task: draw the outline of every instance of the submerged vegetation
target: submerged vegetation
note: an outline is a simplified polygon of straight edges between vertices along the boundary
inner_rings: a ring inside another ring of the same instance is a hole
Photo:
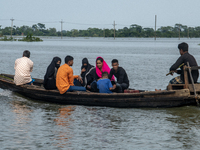
[[[40,23],[36,24],[35,24],[30,27],[25,25],[20,27],[13,26],[12,32],[13,34],[11,35],[28,35],[28,33],[30,33],[35,36],[61,36],[62,33],[62,36],[73,37],[114,37],[114,34],[115,33],[115,37],[152,37],[156,34],[157,37],[165,37],[169,38],[174,37],[185,37],[191,38],[195,37],[200,37],[200,26],[194,27],[189,27],[185,25],[180,24],[176,24],[172,27],[173,26],[163,26],[159,27],[156,31],[153,28],[149,27],[143,27],[139,25],[135,24],[133,24],[128,27],[124,27],[120,29],[116,29],[115,32],[114,32],[114,29],[108,29],[90,28],[83,30],[73,29],[69,31],[64,30],[63,29],[61,34],[61,32],[56,30],[56,28],[52,28],[46,29],[45,24]],[[11,27],[7,27],[3,28],[0,27],[0,34],[1,36],[6,35],[10,35],[11,31]],[[31,41],[29,36],[27,39]],[[33,40],[37,40],[39,39],[35,39]]]
[[[43,41],[43,40],[37,37],[33,37],[32,34],[28,34],[27,36],[21,39],[18,39],[18,41],[22,41],[31,42],[35,42],[33,41],[38,42]],[[17,41],[17,39],[15,39],[12,37],[7,38],[7,36],[2,37],[4,38],[0,38],[0,41]]]
[[[30,42],[37,41],[35,42],[43,41],[43,40],[37,37],[33,37],[33,34],[28,34],[27,36],[22,39],[18,39],[18,41],[23,41]]]
[[[2,37],[4,38],[0,38],[0,41],[16,41],[17,39],[12,38],[14,37],[7,38],[7,36]]]

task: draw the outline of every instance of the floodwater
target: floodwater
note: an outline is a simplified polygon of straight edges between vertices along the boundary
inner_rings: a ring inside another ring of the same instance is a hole
[[[0,89],[0,149],[45,149],[115,149],[160,149],[164,150],[173,149],[200,149],[200,108],[193,106],[189,106],[177,108],[156,109],[124,109],[104,107],[95,107],[68,105],[62,105],[40,102],[28,99],[8,90]],[[172,76],[166,76],[170,67],[180,55],[177,46],[180,42],[187,42],[189,45],[189,52],[194,55],[199,65],[200,63],[200,39],[157,39],[157,40],[141,38],[127,38],[115,39],[109,38],[105,39],[101,38],[62,38],[44,38],[43,42],[32,43],[22,42],[6,42],[0,41],[0,73],[14,74],[14,63],[16,59],[22,56],[22,52],[27,49],[31,51],[31,59],[34,63],[34,68],[32,73],[32,77],[37,78],[43,78],[47,67],[54,56],[58,56],[62,58],[62,65],[66,55],[72,55],[74,58],[74,74],[80,74],[81,60],[86,56],[94,66],[96,57],[102,56],[111,67],[111,60],[114,58],[118,59],[121,66],[126,70],[130,80],[131,88],[147,90],[161,89],[165,89]]]

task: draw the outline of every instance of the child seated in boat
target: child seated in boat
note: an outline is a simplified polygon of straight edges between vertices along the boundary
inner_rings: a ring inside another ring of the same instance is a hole
[[[34,79],[31,78],[31,74],[30,73],[32,72],[33,68],[33,62],[29,59],[30,57],[30,51],[26,50],[23,52],[23,56],[22,58],[18,58],[15,62],[15,68],[14,66],[15,71],[14,82],[16,85],[20,85],[27,84],[33,85]]]
[[[102,78],[97,81],[97,88],[99,89],[99,93],[112,93],[112,89],[113,91],[116,87],[116,85],[112,85],[112,83],[111,82],[109,78],[108,80],[108,71],[107,73],[106,71],[102,73]]]

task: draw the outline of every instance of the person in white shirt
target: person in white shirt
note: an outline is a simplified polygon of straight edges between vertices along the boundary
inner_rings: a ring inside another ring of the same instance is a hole
[[[33,68],[33,62],[29,59],[30,55],[30,51],[26,50],[23,52],[23,56],[22,58],[18,58],[15,62],[15,68],[14,66],[15,71],[14,82],[16,85],[20,85],[27,84],[33,85],[34,79],[31,78],[31,76],[30,72],[32,72]]]

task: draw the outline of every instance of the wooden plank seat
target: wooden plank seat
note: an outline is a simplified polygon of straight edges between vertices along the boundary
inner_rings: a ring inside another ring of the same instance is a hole
[[[170,84],[167,86],[167,90],[174,90],[187,89],[185,85],[186,84]]]
[[[196,66],[192,67],[184,66],[184,78],[185,84],[170,84],[167,86],[167,90],[175,90],[184,89],[188,89],[191,91],[189,92],[194,92],[194,89],[195,87],[195,91],[198,93],[200,93],[200,83],[196,83],[195,82],[194,87],[193,89],[193,85],[191,84],[189,84],[188,77],[188,73],[189,69],[193,70],[197,70],[200,69],[200,66]]]
[[[188,88],[187,88],[185,84],[170,84],[167,86],[167,90],[174,90],[189,89],[191,91],[189,92],[194,92],[194,90],[192,86],[192,84],[188,84]],[[196,91],[197,92],[199,93],[200,91],[200,83],[195,83],[197,84],[194,84]]]

